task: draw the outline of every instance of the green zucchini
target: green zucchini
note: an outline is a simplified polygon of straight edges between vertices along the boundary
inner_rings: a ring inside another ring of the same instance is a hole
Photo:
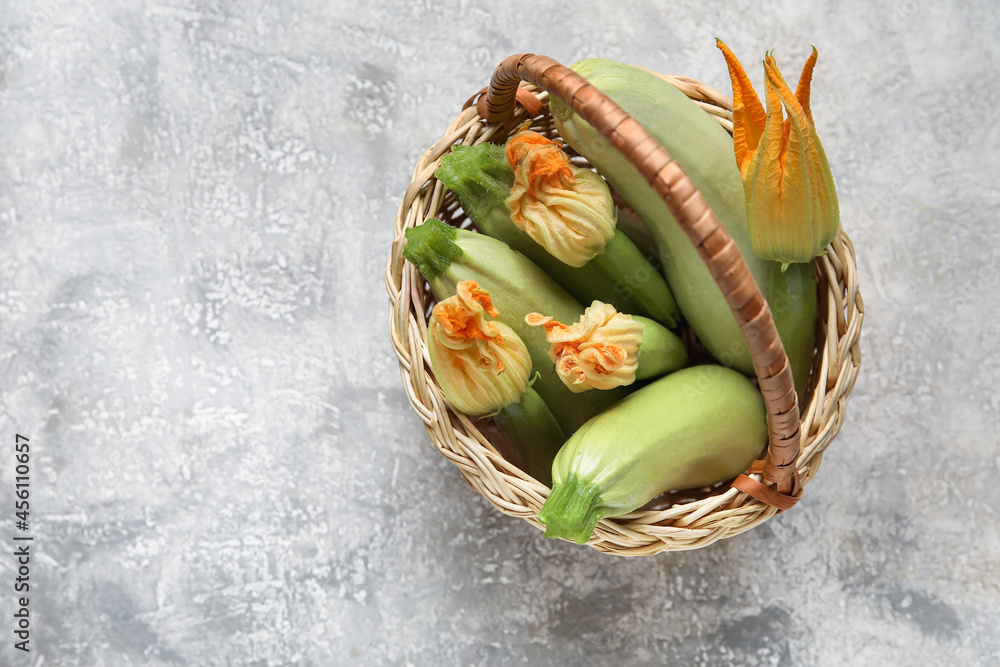
[[[770,303],[780,337],[789,357],[797,390],[802,393],[810,372],[814,343],[816,311],[815,269],[811,263],[793,264],[783,273],[778,262],[761,260],[753,253],[748,232],[744,191],[730,135],[712,118],[673,85],[650,71],[609,60],[588,58],[572,68],[617,103],[664,146],[692,180],[740,250],[765,299]],[[754,374],[753,362],[736,320],[717,284],[695,248],[659,196],[630,163],[593,128],[558,99],[549,102],[560,137],[592,163],[643,222],[658,246],[666,279],[682,313],[706,348],[722,363],[748,374]]]
[[[474,146],[455,145],[449,154],[442,156],[440,165],[434,175],[455,194],[466,213],[483,233],[501,240],[533,261],[583,304],[588,304],[595,300],[613,304],[620,312],[646,316],[673,329],[680,323],[677,305],[663,276],[652,266],[643,253],[625,234],[617,230],[602,252],[581,267],[569,266],[553,256],[542,246],[512,222],[509,209],[505,203],[514,181],[514,174],[505,157],[503,147],[487,143]]]
[[[573,434],[557,454],[552,467],[553,489],[539,513],[539,521],[546,526],[546,536],[568,539],[582,544],[589,540],[599,519],[627,514],[666,491],[699,488],[731,479],[743,472],[761,455],[768,438],[765,404],[758,388],[742,373],[717,365],[700,365],[674,372],[641,388],[588,422]]]
[[[654,379],[666,374],[682,369],[687,365],[689,358],[688,352],[682,340],[674,333],[652,320],[637,315],[632,318],[644,324],[642,335],[643,340],[638,349],[636,380],[640,381]]]
[[[507,406],[492,417],[501,430],[520,460],[524,470],[536,480],[547,486],[551,486],[551,468],[553,460],[566,439],[560,426],[551,411],[536,391],[529,387],[519,402]]]
[[[688,352],[684,343],[677,335],[655,321],[645,317],[619,313],[611,304],[595,301],[586,310],[584,317],[574,323],[564,323],[539,313],[533,313],[526,319],[530,325],[544,327],[546,339],[550,343],[549,356],[562,380],[575,393],[594,390],[604,391],[611,387],[628,386],[635,382],[653,379],[682,368],[688,364]]]

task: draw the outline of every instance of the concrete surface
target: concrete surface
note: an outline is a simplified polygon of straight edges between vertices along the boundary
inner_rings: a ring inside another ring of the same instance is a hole
[[[922,0],[749,3],[712,1],[501,3],[434,0],[356,3],[303,0],[89,2],[6,0],[0,4],[0,535],[0,663],[7,665],[778,665],[1000,665],[1000,451],[1000,355],[996,352],[1000,273],[998,130],[1000,14],[990,0],[937,4]],[[857,247],[866,309],[864,366],[843,430],[799,507],[753,531],[696,552],[626,560],[544,538],[527,524],[493,511],[432,448],[406,399],[388,339],[383,274],[395,211],[414,163],[505,55],[532,50],[568,63],[585,56],[608,56],[728,87],[714,37],[723,37],[761,82],[758,61],[769,48],[794,77],[813,43],[820,49],[812,102],[818,126],[837,179],[844,222]],[[30,654],[16,649],[15,536],[30,536]],[[30,438],[30,528],[15,530],[15,435]]]

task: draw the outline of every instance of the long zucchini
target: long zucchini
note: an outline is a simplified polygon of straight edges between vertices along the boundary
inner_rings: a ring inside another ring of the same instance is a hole
[[[616,102],[659,141],[688,174],[737,245],[770,307],[790,361],[800,396],[809,375],[814,347],[816,304],[815,271],[811,263],[790,265],[783,273],[778,262],[761,260],[753,253],[748,232],[743,185],[735,159],[732,137],[713,119],[671,83],[646,70],[606,59],[587,59],[572,68]],[[722,363],[748,374],[754,374],[753,361],[734,317],[717,284],[694,247],[659,196],[619,152],[611,149],[598,132],[558,99],[550,102],[557,129],[564,140],[593,164],[645,224],[658,246],[666,279],[683,314],[702,343]]]

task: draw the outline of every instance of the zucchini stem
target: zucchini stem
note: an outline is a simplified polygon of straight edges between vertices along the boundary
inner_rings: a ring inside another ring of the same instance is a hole
[[[539,513],[539,521],[546,526],[545,536],[551,538],[561,538],[571,540],[579,544],[584,544],[590,539],[597,524],[602,517],[602,502],[598,494],[599,488],[598,484],[585,481],[575,474],[571,474],[567,479],[554,485],[551,493]]]
[[[508,197],[514,181],[514,174],[505,159],[503,146],[485,143],[475,148],[463,145],[453,146],[450,155],[441,160],[441,164],[434,175],[456,194],[463,208],[473,221],[479,221],[497,210],[509,225],[509,212],[503,202]]]
[[[456,229],[434,218],[430,218],[423,224],[405,231],[406,242],[402,252],[404,258],[417,266],[422,275],[429,281],[438,275],[445,272],[454,260],[462,255],[463,251],[456,241]]]

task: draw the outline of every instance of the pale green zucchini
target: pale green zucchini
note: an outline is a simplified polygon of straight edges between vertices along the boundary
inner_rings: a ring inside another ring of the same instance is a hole
[[[668,150],[695,184],[739,248],[762,293],[769,304],[792,367],[796,388],[801,394],[809,374],[813,353],[816,311],[816,285],[813,264],[794,264],[782,273],[777,262],[761,260],[752,251],[748,232],[743,186],[735,158],[732,138],[713,118],[670,83],[651,72],[611,60],[589,59],[579,62],[572,68],[621,106]],[[618,151],[612,149],[600,134],[556,98],[549,103],[560,135],[573,148],[591,162],[644,223],[659,248],[665,277],[682,313],[706,348],[722,363],[748,374],[754,374],[752,359],[738,325],[717,284],[694,247],[659,196]]]
[[[538,517],[546,527],[546,536],[572,540],[581,544],[588,541],[600,519],[628,514],[665,491],[704,487],[728,480],[745,471],[763,451],[768,437],[765,406],[759,390],[742,373],[717,365],[701,365],[680,370],[644,386],[582,426],[557,453],[552,470],[553,489]]]
[[[545,402],[535,390],[529,388],[518,403],[510,404],[492,417],[505,436],[520,460],[524,470],[536,480],[547,486],[551,486],[551,468],[553,460],[566,439],[560,426]]]
[[[687,365],[689,358],[688,352],[682,340],[675,334],[655,321],[639,316],[632,316],[635,320],[640,322],[644,325],[642,335],[643,341],[638,350],[636,377],[637,381],[650,380],[681,369]]]

